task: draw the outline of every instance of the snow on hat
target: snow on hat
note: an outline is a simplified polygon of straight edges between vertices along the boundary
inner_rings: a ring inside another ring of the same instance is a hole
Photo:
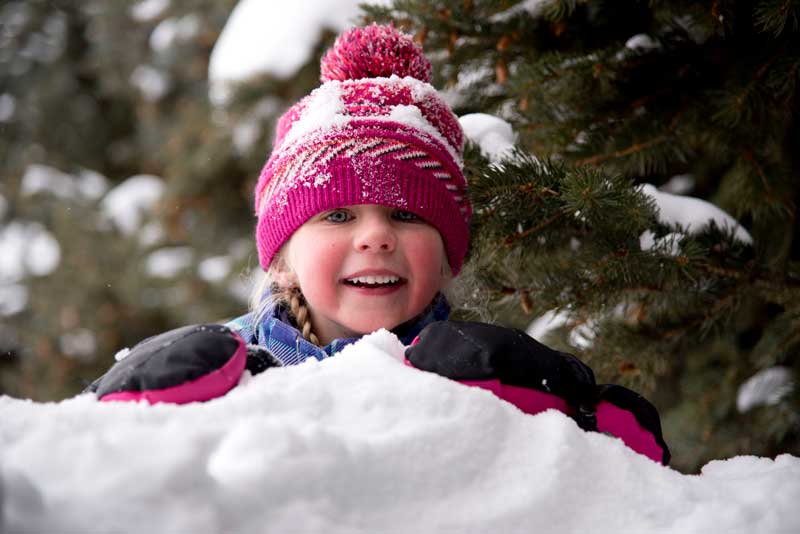
[[[255,208],[258,219],[256,237],[261,266],[266,270],[278,250],[302,224],[317,213],[347,205],[376,204],[404,210],[418,215],[437,228],[443,238],[449,262],[454,274],[459,272],[467,250],[472,209],[467,197],[462,158],[464,135],[456,117],[430,84],[431,65],[409,35],[398,32],[394,27],[374,24],[363,28],[354,28],[341,34],[321,62],[321,86],[290,108],[279,120],[273,151],[260,174],[255,193]]]

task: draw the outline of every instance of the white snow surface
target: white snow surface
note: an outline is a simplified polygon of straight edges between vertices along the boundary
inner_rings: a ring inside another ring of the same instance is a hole
[[[281,142],[286,146],[303,137],[318,130],[328,130],[339,127],[343,127],[348,121],[348,117],[344,113],[346,108],[342,99],[341,82],[337,81],[331,81],[322,85],[310,94],[303,110],[297,120],[292,123],[291,127]]]
[[[104,215],[113,221],[121,231],[127,235],[132,235],[138,230],[143,221],[143,213],[153,209],[155,205],[162,195],[165,187],[164,181],[159,177],[151,175],[134,175],[123,182],[107,193],[102,202],[101,207]]]
[[[537,340],[544,340],[549,333],[562,327],[570,323],[570,317],[568,313],[564,311],[553,310],[549,310],[532,321],[526,329],[527,334]]]
[[[188,41],[197,35],[201,28],[202,21],[199,15],[192,13],[179,18],[171,18],[165,19],[159,23],[151,33],[149,42],[152,50],[157,53],[166,53],[174,46],[179,43]]]
[[[342,82],[334,80],[323,84],[309,95],[300,116],[291,126],[282,141],[282,146],[301,145],[306,141],[316,136],[339,128],[343,128],[352,121],[362,120],[362,117],[348,115],[342,96],[343,88],[356,82],[348,80]],[[399,123],[422,132],[435,139],[445,148],[456,163],[461,165],[462,159],[460,152],[461,147],[455,147],[443,136],[441,132],[426,119],[417,105],[401,105],[391,106],[389,114],[381,116],[371,116],[370,121],[386,121]],[[429,84],[409,76],[401,77],[393,75],[389,77],[377,77],[369,79],[371,83],[389,87],[400,86],[410,88],[414,104],[421,104],[432,98],[437,98],[436,89]]]
[[[782,398],[791,393],[794,388],[791,369],[784,366],[773,366],[757,372],[740,386],[737,396],[737,408],[739,412],[744,413],[756,407],[768,405],[774,405],[780,402]]]
[[[144,224],[140,228],[136,233],[137,240],[142,247],[151,247],[157,244],[165,238],[166,233],[163,226],[159,220],[151,220]]]
[[[26,308],[29,297],[29,291],[26,285],[21,284],[7,283],[0,281],[0,316],[8,316],[13,315],[22,311]]]
[[[170,0],[142,0],[137,2],[129,8],[129,13],[133,19],[139,22],[147,22],[155,19],[162,15],[170,5]]]
[[[496,14],[491,17],[490,21],[499,23],[510,19],[523,12],[528,12],[532,18],[538,18],[542,13],[547,5],[553,3],[552,0],[524,0],[502,12]]]
[[[671,232],[659,238],[656,237],[654,232],[650,230],[645,230],[640,236],[640,246],[641,250],[659,250],[668,255],[673,256],[679,256],[681,253],[680,242],[683,237],[685,237],[683,233],[679,232]]]
[[[0,479],[3,533],[202,532],[294,532],[361,533],[374,532],[547,533],[786,533],[799,531],[800,459],[786,454],[775,458],[738,457],[706,464],[701,475],[685,476],[628,450],[619,440],[600,434],[583,432],[566,416],[552,411],[530,417],[490,394],[402,364],[403,345],[391,334],[380,330],[325,361],[269,370],[242,383],[222,399],[181,406],[97,402],[92,393],[52,404],[0,397]]]
[[[234,259],[229,256],[214,256],[202,260],[198,265],[198,273],[201,278],[208,282],[212,283],[221,281],[229,275],[232,269]]]
[[[9,121],[13,117],[16,107],[16,100],[10,93],[4,93],[0,95],[0,123]]]
[[[669,225],[680,225],[685,232],[691,233],[699,233],[713,221],[721,229],[732,229],[736,238],[741,241],[748,244],[752,243],[752,237],[734,218],[723,210],[711,203],[697,198],[659,191],[656,187],[650,184],[643,184],[640,191],[655,201],[658,211],[659,220],[663,223]],[[659,242],[645,232],[640,238],[643,251],[658,245]],[[670,233],[670,242],[674,241],[677,236]]]
[[[511,125],[506,121],[493,115],[481,113],[474,113],[461,116],[459,122],[467,138],[479,146],[483,156],[488,158],[493,163],[499,163],[504,159],[511,156],[514,148],[515,134]]]
[[[181,246],[174,246],[172,247],[163,247],[149,254],[145,261],[145,269],[148,274],[153,277],[164,278],[173,278],[185,270],[192,264],[194,257],[194,251],[191,247]]]
[[[323,30],[328,29],[338,33],[355,24],[359,11],[358,4],[389,5],[388,0],[297,0],[290,2],[266,2],[262,0],[240,0],[229,17],[212,51],[209,66],[209,76],[211,100],[219,104],[224,104],[227,98],[227,87],[232,83],[241,82],[261,74],[268,74],[280,78],[288,78],[310,60],[314,47],[320,40]]]
[[[160,100],[172,87],[172,83],[168,75],[162,71],[149,65],[142,64],[136,67],[130,76],[129,80],[132,85],[137,88],[145,100],[152,102]]]
[[[0,283],[18,282],[28,275],[45,276],[52,273],[60,264],[61,256],[61,248],[56,238],[41,223],[16,220],[0,227]]]
[[[627,40],[625,44],[626,48],[634,50],[648,50],[660,47],[660,43],[647,34],[636,34]]]
[[[26,195],[32,195],[42,193],[47,193],[62,199],[73,199],[82,197],[93,200],[101,197],[108,190],[108,181],[104,176],[94,171],[83,169],[78,176],[65,173],[53,167],[41,164],[31,164],[26,169],[21,180],[21,194]]]
[[[673,175],[666,183],[659,187],[661,191],[674,194],[686,194],[692,191],[695,185],[695,179],[693,175],[689,174]]]
[[[29,299],[29,289],[22,281],[29,276],[47,276],[57,269],[61,261],[61,247],[54,235],[38,222],[15,220],[8,223],[0,224],[0,317],[13,315],[26,309]],[[4,209],[4,198],[0,196],[0,218],[2,218]]]

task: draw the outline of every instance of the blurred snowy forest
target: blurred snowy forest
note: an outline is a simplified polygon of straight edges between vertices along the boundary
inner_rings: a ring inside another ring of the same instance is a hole
[[[466,165],[476,203],[475,244],[465,275],[464,317],[480,314],[524,329],[589,361],[602,381],[619,381],[649,395],[660,409],[676,467],[691,471],[711,459],[740,454],[800,453],[800,394],[794,385],[800,375],[800,240],[797,236],[798,163],[797,84],[800,79],[799,2],[661,1],[456,0],[375,2],[363,11],[354,0],[263,2],[258,0],[4,1],[0,13],[0,394],[45,401],[74,395],[112,363],[114,354],[150,335],[188,323],[222,321],[245,311],[251,270],[259,268],[253,239],[252,188],[270,148],[274,120],[291,104],[319,85],[319,58],[338,32],[356,22],[391,20],[417,37],[434,63],[434,82],[459,114],[483,112],[501,117],[515,128],[519,153],[498,166],[498,156],[469,145]],[[731,214],[743,227],[690,224],[692,206],[665,194],[698,196]],[[666,217],[668,206],[683,212]]]
[[[209,101],[208,65],[211,52],[235,1],[76,2],[76,1],[5,2],[2,9],[1,77],[2,154],[0,296],[3,393],[42,400],[59,399],[80,391],[85,381],[107,368],[115,352],[157,332],[185,323],[222,320],[246,309],[247,274],[257,263],[252,234],[251,190],[269,148],[272,121],[285,103],[295,100],[317,85],[317,69],[309,53],[306,66],[289,79],[262,78],[228,110],[216,109]],[[334,30],[313,35],[318,54]]]

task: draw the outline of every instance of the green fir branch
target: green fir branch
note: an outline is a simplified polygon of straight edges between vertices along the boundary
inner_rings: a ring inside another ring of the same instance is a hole
[[[792,32],[797,32],[800,27],[800,1],[796,0],[763,0],[758,3],[754,10],[754,23],[760,27],[760,31],[770,33],[776,38],[781,36],[785,31]]]

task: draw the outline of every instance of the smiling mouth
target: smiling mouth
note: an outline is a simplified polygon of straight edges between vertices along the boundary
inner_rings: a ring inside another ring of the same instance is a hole
[[[350,278],[344,280],[345,284],[353,287],[368,288],[380,288],[397,286],[405,283],[405,280],[397,276],[389,275],[385,276],[361,276]]]

